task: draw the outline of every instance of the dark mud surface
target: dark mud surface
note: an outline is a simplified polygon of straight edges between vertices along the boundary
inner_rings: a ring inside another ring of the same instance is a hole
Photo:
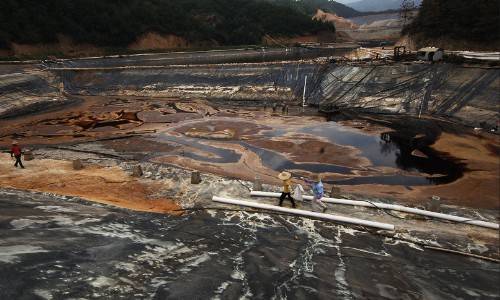
[[[180,217],[128,211],[90,203],[74,198],[4,190],[0,192],[0,250],[0,299],[67,299],[71,298],[144,299],[363,299],[491,299],[499,297],[498,283],[500,274],[497,264],[465,257],[424,250],[417,245],[374,235],[346,227],[315,221],[284,216],[275,216],[246,212],[197,212]]]
[[[494,186],[498,180],[498,155],[494,152],[499,142],[491,135],[479,135],[466,128],[454,128],[450,122],[438,122],[434,119],[392,115],[380,116],[354,115],[344,119],[330,121],[314,109],[304,111],[291,105],[290,114],[282,113],[283,105],[274,110],[268,105],[248,107],[221,106],[205,100],[181,100],[177,98],[155,98],[131,96],[90,96],[81,98],[80,103],[59,111],[0,121],[0,144],[7,146],[13,138],[22,140],[23,146],[36,149],[47,145],[59,147],[72,146],[75,151],[81,150],[124,158],[159,163],[252,181],[257,175],[266,182],[277,184],[277,172],[288,170],[298,177],[321,172],[325,183],[339,185],[349,191],[374,191],[401,198],[422,200],[438,195],[449,203],[461,202],[476,207],[474,199],[479,193],[484,196],[480,207],[498,207],[498,189]],[[422,194],[422,189],[444,186],[444,190],[429,190]],[[370,185],[375,188],[362,187]]]

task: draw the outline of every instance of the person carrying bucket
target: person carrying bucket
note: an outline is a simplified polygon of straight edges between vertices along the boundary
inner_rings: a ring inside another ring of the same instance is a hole
[[[294,200],[291,196],[291,173],[287,172],[281,172],[278,176],[279,179],[282,180],[283,188],[282,193],[280,197],[279,206],[282,206],[283,202],[286,197],[291,201],[292,205],[293,208],[297,208]]]
[[[326,212],[327,208],[327,205],[321,201],[324,195],[324,189],[323,184],[321,180],[321,175],[317,174],[312,177],[313,180],[311,180],[305,179],[306,182],[311,185],[311,186],[313,193],[313,203],[315,203],[321,207],[323,208],[322,213]]]

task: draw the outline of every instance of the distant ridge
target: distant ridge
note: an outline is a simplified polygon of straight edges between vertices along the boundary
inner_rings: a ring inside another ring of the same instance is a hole
[[[317,9],[320,9],[326,12],[333,13],[341,17],[346,18],[355,17],[360,15],[360,12],[346,5],[339,3],[335,1],[323,0],[266,0],[279,5],[285,6],[292,7],[302,12],[312,16],[316,13]]]
[[[403,1],[404,0],[361,0],[352,3],[348,3],[349,7],[361,12],[368,12],[381,11],[399,9]],[[416,6],[419,6],[421,4],[422,0],[414,0]]]

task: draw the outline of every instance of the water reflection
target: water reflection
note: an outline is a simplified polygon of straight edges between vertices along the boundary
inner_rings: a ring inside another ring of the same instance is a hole
[[[346,185],[369,184],[399,185],[414,186],[421,185],[450,183],[461,177],[464,171],[464,165],[430,148],[428,141],[423,143],[412,136],[406,136],[395,131],[383,133],[379,136],[373,135],[332,122],[327,122],[298,129],[278,128],[261,132],[266,137],[286,137],[287,135],[300,133],[323,138],[333,144],[354,147],[361,151],[361,155],[369,159],[374,167],[386,167],[397,168],[410,172],[419,172],[434,176],[418,176],[396,175],[355,177],[347,180],[331,181],[333,183]],[[265,167],[278,171],[285,170],[296,170],[317,173],[332,173],[350,175],[360,168],[342,166],[317,162],[305,163],[298,163],[291,160],[285,155],[273,150],[258,147],[243,141],[217,141],[222,144],[238,145],[258,155]],[[234,150],[208,145],[199,139],[173,133],[161,134],[161,140],[175,143],[197,149],[208,154],[206,155],[185,151],[181,155],[197,161],[220,164],[229,163],[237,163],[241,158],[241,154]],[[417,148],[422,155],[417,157],[413,152]]]
[[[364,157],[368,158],[374,167],[390,167],[397,168],[396,160],[399,153],[399,149],[386,144],[380,137],[372,135],[350,128],[346,127],[334,122],[327,122],[315,126],[305,127],[299,131],[305,133],[325,138],[333,144],[345,146],[351,146],[359,149]]]
[[[419,139],[424,139],[427,137],[414,138],[410,138],[403,136],[396,132],[386,132],[381,135],[381,139],[383,140],[382,151],[386,151],[386,149],[392,149],[396,148],[399,150],[396,154],[395,162],[398,168],[408,171],[418,171],[422,173],[433,175],[442,175],[440,176],[426,177],[430,182],[436,184],[444,184],[452,182],[462,177],[465,170],[465,164],[442,153],[440,153],[427,146],[431,142],[419,142]],[[415,149],[424,155],[419,156],[414,154]],[[420,144],[425,146],[415,147]]]

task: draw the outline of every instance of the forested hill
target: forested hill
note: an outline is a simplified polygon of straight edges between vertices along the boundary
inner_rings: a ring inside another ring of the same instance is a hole
[[[334,26],[312,20],[306,13],[288,6],[278,5],[261,0],[86,0],[0,0],[0,48],[7,48],[11,42],[26,44],[48,43],[55,42],[59,34],[66,36],[79,43],[87,43],[99,46],[108,46],[119,47],[128,45],[147,32],[176,35],[191,41],[210,41],[221,45],[258,44],[266,34],[277,36],[294,36],[312,34],[325,30],[334,31]]]
[[[284,6],[292,7],[306,14],[314,15],[318,9],[332,13],[334,13],[341,17],[348,18],[357,16],[361,15],[361,13],[350,7],[334,1],[324,0],[267,0],[267,1],[278,4]]]
[[[410,26],[405,29],[406,32],[421,39],[439,39],[469,41],[472,45],[477,42],[497,44],[500,39],[500,0],[423,0],[418,16]]]

